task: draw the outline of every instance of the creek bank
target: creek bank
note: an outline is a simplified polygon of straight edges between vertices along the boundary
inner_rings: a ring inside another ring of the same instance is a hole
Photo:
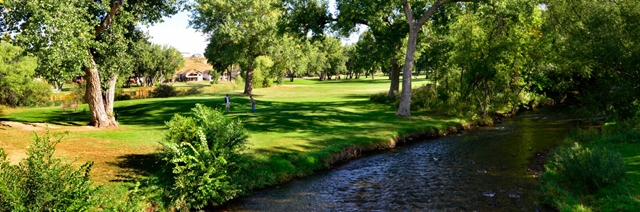
[[[324,165],[312,169],[297,173],[275,173],[278,177],[272,177],[276,179],[270,183],[265,183],[261,185],[249,186],[243,196],[273,188],[279,188],[281,184],[297,179],[313,175],[318,171],[332,169],[338,166],[370,154],[374,154],[386,150],[394,149],[398,146],[441,137],[462,132],[468,130],[485,126],[489,126],[495,123],[501,123],[503,118],[513,117],[522,110],[515,113],[504,114],[499,117],[495,116],[489,117],[483,119],[450,124],[449,126],[438,128],[425,128],[421,130],[415,129],[408,131],[396,131],[395,136],[391,136],[387,139],[382,139],[366,144],[351,144],[334,151],[323,156],[316,155],[315,159]],[[225,208],[226,205],[235,200],[231,201],[214,208]],[[268,171],[263,173],[257,178],[250,179],[257,179],[265,175],[269,175]],[[233,199],[238,199],[239,197]]]

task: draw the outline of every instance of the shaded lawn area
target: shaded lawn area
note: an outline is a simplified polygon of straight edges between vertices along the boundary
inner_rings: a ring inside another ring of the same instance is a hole
[[[377,142],[385,142],[394,137],[411,132],[422,131],[434,132],[465,123],[464,119],[439,116],[426,112],[414,112],[412,118],[399,118],[394,116],[396,108],[371,102],[368,98],[370,94],[387,91],[389,84],[388,79],[373,79],[326,81],[321,82],[313,79],[296,79],[293,83],[287,82],[280,86],[254,90],[254,97],[257,102],[257,113],[250,113],[249,98],[237,90],[229,93],[232,103],[228,117],[241,120],[250,134],[249,144],[245,154],[259,169],[253,169],[250,178],[263,177],[257,182],[251,182],[257,187],[283,180],[291,176],[304,175],[315,169],[327,166],[320,159],[351,145],[373,145]],[[156,152],[166,130],[164,123],[176,114],[188,114],[197,102],[210,107],[222,106],[225,93],[205,93],[197,96],[119,101],[114,104],[121,127],[114,129],[95,129],[84,125],[89,121],[88,105],[81,105],[76,112],[64,111],[57,107],[11,110],[7,116],[1,116],[0,120],[18,122],[43,122],[52,124],[52,131],[71,131],[70,135],[59,146],[57,155],[73,158],[78,157],[78,161],[92,161],[96,162],[92,176],[100,182],[126,181],[139,176],[147,176],[153,171],[158,169]],[[29,130],[9,128],[0,130],[0,147],[5,148],[10,155],[24,153],[33,136],[24,136]],[[417,80],[414,85],[426,84],[425,80]]]

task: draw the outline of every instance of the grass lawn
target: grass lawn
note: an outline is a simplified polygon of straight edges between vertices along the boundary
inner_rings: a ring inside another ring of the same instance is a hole
[[[228,116],[242,121],[249,133],[249,147],[244,154],[257,164],[251,175],[260,176],[258,182],[253,182],[258,187],[288,179],[292,176],[308,175],[312,170],[326,166],[322,160],[350,145],[370,146],[388,142],[392,138],[418,131],[430,131],[435,132],[463,124],[467,121],[454,117],[446,117],[426,112],[414,112],[412,118],[399,118],[394,116],[396,108],[371,102],[368,98],[370,94],[387,91],[390,83],[384,76],[374,79],[319,81],[315,79],[297,79],[293,82],[286,81],[283,85],[254,90],[254,97],[257,102],[257,113],[250,113],[249,97],[241,94],[242,90],[233,90],[227,93],[231,96],[231,112]],[[89,121],[88,105],[80,105],[76,111],[63,111],[58,107],[11,109],[0,120],[11,123],[12,127],[0,127],[0,149],[4,147],[13,163],[25,157],[26,148],[33,139],[32,132],[44,133],[44,124],[27,125],[19,123],[48,123],[51,132],[70,131],[69,135],[58,146],[57,155],[61,157],[77,158],[78,162],[95,161],[92,178],[100,183],[111,184],[146,175],[158,168],[154,155],[166,130],[164,123],[176,113],[188,114],[197,102],[213,107],[223,102],[224,93],[206,92],[202,95],[183,97],[119,101],[114,104],[121,127],[113,129],[96,129],[85,125]],[[424,79],[416,79],[413,86],[418,86],[427,83]]]

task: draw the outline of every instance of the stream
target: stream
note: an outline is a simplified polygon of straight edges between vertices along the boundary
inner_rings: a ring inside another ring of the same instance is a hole
[[[513,118],[504,119],[501,123],[439,138],[425,140],[370,155],[324,171],[320,171],[312,176],[294,180],[279,186],[256,191],[252,195],[234,200],[217,209],[223,211],[428,211],[553,211],[541,203],[537,173],[531,170],[529,162],[534,154],[554,147],[560,143],[572,127],[576,125],[567,108],[553,107],[524,112]]]

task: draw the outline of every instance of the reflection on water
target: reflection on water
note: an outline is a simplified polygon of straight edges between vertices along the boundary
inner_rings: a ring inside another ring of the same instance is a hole
[[[536,178],[526,169],[533,152],[550,148],[558,144],[572,125],[571,120],[560,108],[551,108],[532,112],[526,112],[513,119],[505,119],[503,123],[492,126],[401,147],[353,161],[339,167],[308,177],[296,180],[278,187],[259,191],[250,196],[235,200],[220,209],[230,211],[546,211],[545,207],[539,204],[538,185]]]

